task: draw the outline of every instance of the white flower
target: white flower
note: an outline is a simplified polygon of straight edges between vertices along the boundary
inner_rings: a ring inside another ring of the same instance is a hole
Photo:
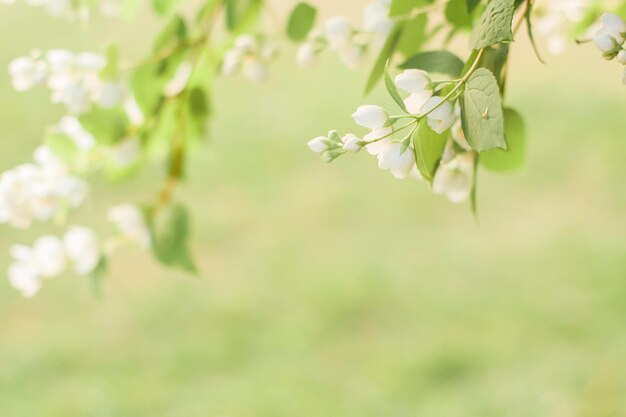
[[[395,84],[399,89],[408,93],[418,93],[431,92],[431,96],[433,88],[431,84],[431,80],[427,72],[416,69],[408,69],[397,75],[394,80]]]
[[[396,76],[394,82],[399,89],[405,92],[409,93],[409,95],[404,101],[407,111],[412,114],[421,114],[424,104],[433,96],[433,88],[430,77],[425,71],[414,69],[409,69]]]
[[[298,50],[296,59],[298,64],[303,67],[309,67],[315,64],[317,61],[318,56],[314,45],[310,42],[306,42],[300,46]]]
[[[354,120],[358,125],[371,129],[375,129],[383,127],[388,124],[389,118],[388,114],[384,108],[374,105],[364,105],[357,108],[356,112],[352,116]]]
[[[64,248],[60,239],[54,236],[42,236],[35,241],[33,247],[22,245],[13,245],[9,251],[14,261],[10,264],[8,272],[10,284],[19,291],[26,297],[31,297],[37,293],[41,287],[43,278],[52,278],[57,276],[62,273],[65,267],[65,261]]]
[[[473,150],[467,141],[462,125],[461,117],[461,109],[458,103],[455,107],[455,114],[457,118],[456,122],[454,124],[451,129],[451,135],[453,140],[462,148],[467,151]]]
[[[65,234],[63,240],[67,256],[73,263],[75,271],[81,275],[86,275],[94,271],[100,261],[101,256],[98,237],[94,231],[88,228],[79,226],[72,226]]]
[[[389,15],[391,0],[375,0],[364,8],[363,15],[363,27],[365,31],[375,34],[379,40],[384,40],[391,30],[393,26],[393,20],[389,18]]]
[[[314,153],[321,154],[328,150],[329,148],[329,139],[325,137],[320,136],[310,140],[307,144],[307,145]]]
[[[415,166],[415,156],[413,150],[409,147],[399,142],[389,142],[383,149],[379,156],[379,166],[381,169],[390,170],[393,176],[399,179],[407,178],[411,173]]]
[[[239,50],[242,54],[253,53],[257,51],[259,47],[257,40],[253,35],[248,34],[244,34],[236,38],[234,43],[235,49]]]
[[[135,206],[130,204],[123,204],[110,208],[107,215],[109,221],[113,223],[121,234],[127,239],[138,244],[142,248],[146,249],[150,247],[151,241],[151,235],[143,214],[141,210]]]
[[[615,38],[609,35],[599,35],[593,38],[595,44],[603,53],[608,54],[613,53],[619,46]]]
[[[27,57],[19,57],[10,62],[8,70],[12,80],[13,87],[18,91],[26,91],[45,81],[47,70],[44,62]]]
[[[73,116],[64,116],[56,126],[57,130],[71,139],[74,143],[79,151],[83,152],[87,152],[94,148],[96,141],[93,135],[86,131],[82,126],[77,118]]]
[[[602,25],[600,30],[598,31],[597,36],[607,35],[613,37],[618,44],[622,44],[625,39],[624,35],[626,32],[626,22],[619,16],[615,14],[610,13],[606,13],[601,16],[600,20]]]
[[[332,49],[340,49],[349,46],[353,30],[351,24],[345,17],[337,16],[338,17],[333,17],[327,20],[325,26],[325,34],[329,44]]]
[[[430,112],[427,117],[428,123],[432,130],[439,134],[441,134],[451,127],[454,123],[456,119],[456,115],[454,113],[454,109],[451,103],[447,101],[444,102],[442,97],[435,96],[429,99],[424,105],[422,110],[424,114]]]
[[[343,145],[343,149],[348,152],[352,152],[355,153],[360,151],[363,145],[361,140],[356,136],[352,134],[346,134],[341,140]]]
[[[458,155],[448,162],[443,159],[433,179],[433,191],[437,194],[445,194],[452,203],[460,203],[467,200],[470,196],[473,185],[474,165],[474,153],[465,153]]]
[[[175,74],[169,82],[165,86],[163,92],[166,97],[174,97],[178,95],[185,89],[190,78],[193,72],[193,65],[188,61],[183,61],[179,66]]]
[[[371,130],[368,134],[364,136],[363,140],[368,143],[366,147],[367,152],[372,155],[377,156],[382,152],[386,145],[392,141],[393,127],[382,127]]]
[[[41,221],[50,220],[66,206],[76,207],[82,203],[86,195],[87,187],[86,183],[77,177],[71,175],[67,166],[64,162],[53,155],[49,148],[40,145],[35,151],[33,156],[36,163],[23,164],[3,173],[0,177],[0,223],[6,223],[19,228],[28,228],[35,219]]]
[[[626,49],[624,49],[620,51],[617,56],[617,60],[620,64],[625,65],[626,65]]]
[[[235,49],[231,49],[224,54],[222,68],[222,74],[226,76],[231,76],[237,73],[241,67],[241,63],[242,55],[240,51]]]

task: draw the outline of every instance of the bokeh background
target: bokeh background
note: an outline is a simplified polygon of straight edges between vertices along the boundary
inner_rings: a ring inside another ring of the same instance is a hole
[[[307,140],[332,128],[359,133],[349,116],[363,102],[389,103],[382,89],[366,99],[361,95],[368,70],[351,72],[329,55],[317,68],[304,71],[295,67],[292,47],[286,47],[267,84],[256,85],[239,78],[218,81],[215,90],[215,117],[210,140],[192,156],[190,180],[177,194],[191,208],[194,219],[193,249],[202,273],[197,278],[161,268],[147,253],[130,249],[114,257],[101,300],[93,296],[88,282],[71,275],[47,283],[37,298],[24,300],[0,278],[0,416],[13,417],[294,417],[504,417],[626,417],[626,87],[620,86],[620,66],[604,62],[592,46],[571,46],[566,54],[542,66],[533,56],[524,35],[514,46],[507,104],[524,114],[529,135],[527,168],[508,176],[481,172],[479,180],[479,217],[476,223],[467,206],[457,206],[431,194],[422,183],[396,180],[365,153],[325,165],[305,147]],[[141,57],[160,23],[145,9],[135,21],[96,19],[88,26],[51,20],[43,11],[23,6],[0,8],[0,67],[35,48],[66,47],[75,50],[99,50],[118,41],[130,62]],[[0,170],[28,160],[46,125],[58,120],[62,110],[49,104],[46,90],[15,94],[4,70],[0,72]],[[96,176],[88,205],[73,215],[72,222],[103,227],[104,210],[114,203],[149,201],[159,187],[157,168],[129,183],[112,188]],[[7,267],[10,243],[31,243],[36,235],[60,230],[45,225],[23,234],[4,227],[0,233],[0,270]],[[319,1],[323,16],[340,13],[356,17],[364,1]],[[285,13],[294,2],[274,0],[274,8]]]

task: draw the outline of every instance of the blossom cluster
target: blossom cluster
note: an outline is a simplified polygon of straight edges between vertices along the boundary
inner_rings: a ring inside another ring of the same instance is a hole
[[[297,60],[300,65],[306,67],[315,64],[320,54],[327,49],[337,53],[341,61],[347,66],[351,68],[357,67],[362,61],[371,43],[381,44],[386,38],[393,26],[393,20],[389,18],[390,0],[375,0],[374,2],[366,6],[363,12],[363,25],[360,29],[352,25],[346,17],[340,16],[330,17],[321,28],[316,28],[309,33],[307,41],[300,46],[297,55]]]
[[[277,48],[275,43],[270,40],[257,36],[249,34],[244,34],[235,39],[233,47],[224,53],[222,68],[222,74],[226,76],[232,76],[241,73],[247,78],[253,81],[259,82],[263,81],[267,78],[269,62],[277,56]]]
[[[104,56],[90,52],[74,53],[70,51],[61,49],[53,49],[44,54],[38,51],[33,52],[30,56],[25,56],[14,59],[9,65],[9,70],[14,88],[18,91],[26,91],[44,83],[51,91],[51,102],[64,104],[70,114],[79,114],[87,112],[94,103],[104,108],[110,108],[121,103],[125,95],[125,88],[122,82],[105,80],[100,77],[100,72],[105,68],[107,61]]]
[[[316,137],[307,143],[312,151],[321,155],[323,159],[329,162],[348,152],[355,153],[365,148],[368,153],[377,157],[379,168],[390,171],[393,176],[400,179],[411,177],[422,178],[417,168],[414,144],[410,139],[419,122],[424,120],[433,131],[448,140],[444,154],[433,181],[433,191],[438,194],[445,194],[452,202],[462,202],[469,198],[473,181],[474,161],[475,155],[466,141],[459,116],[460,112],[451,99],[440,96],[428,73],[414,69],[409,69],[396,76],[394,81],[397,88],[407,94],[404,103],[408,114],[392,116],[382,107],[375,105],[360,106],[352,116],[356,124],[370,130],[361,138],[351,133],[342,136],[336,131],[332,131],[326,136]],[[409,124],[398,127],[399,121],[409,119]]]
[[[620,16],[610,13],[606,13],[602,15],[600,20],[601,26],[593,38],[594,43],[603,54],[604,58],[608,60],[616,59],[621,65],[626,66],[626,49],[623,47],[626,40],[626,22]],[[626,85],[626,68],[624,68],[622,78],[623,85]]]
[[[114,251],[128,244],[134,244],[146,250],[150,247],[150,233],[141,210],[130,204],[122,204],[111,208],[108,212],[108,220],[115,226],[116,234],[103,242],[94,230],[83,226],[70,226],[62,237],[47,235],[38,238],[32,246],[16,244],[11,247],[10,252],[12,261],[8,269],[9,284],[26,297],[32,297],[40,290],[44,280],[59,277],[69,268],[83,277],[93,273],[105,256],[111,255]]]
[[[87,184],[77,176],[72,175],[70,168],[65,162],[55,156],[47,146],[40,146],[34,151],[34,163],[25,163],[5,172],[0,175],[0,223],[7,223],[16,228],[28,228],[35,221],[47,221],[62,213],[68,207],[72,208],[80,206],[85,199],[87,192]]]

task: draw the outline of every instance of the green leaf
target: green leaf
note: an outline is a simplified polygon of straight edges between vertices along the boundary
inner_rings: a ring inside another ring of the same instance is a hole
[[[207,136],[207,130],[208,120],[211,111],[208,92],[204,89],[200,87],[193,87],[188,93],[186,99],[184,112],[185,120],[185,125],[187,129],[187,140],[196,141],[203,139]]]
[[[385,68],[384,76],[384,80],[386,88],[388,92],[392,98],[404,112],[408,112],[407,111],[405,104],[401,96],[398,91],[396,86],[389,72],[389,65],[387,64]]]
[[[315,22],[317,11],[315,8],[304,2],[300,2],[294,8],[290,15],[287,26],[287,33],[290,39],[295,42],[299,42],[305,40],[308,34],[313,27]]]
[[[188,32],[186,22],[181,16],[175,15],[161,31],[157,36],[154,42],[153,49],[154,52],[158,52],[164,50],[168,50],[177,47],[187,39]]]
[[[440,51],[428,51],[420,53],[411,57],[399,66],[401,69],[420,69],[428,72],[445,74],[454,77],[459,77],[461,74],[465,63],[458,57],[452,53],[447,51],[442,50]]]
[[[175,204],[162,209],[157,213],[155,213],[151,223],[152,238],[153,238],[152,246],[153,252],[156,258],[165,265],[173,267],[179,267],[188,272],[196,273],[197,269],[192,259],[188,246],[188,241],[190,233],[190,219],[187,211],[183,206]]]
[[[522,168],[525,160],[526,140],[526,134],[524,121],[519,113],[514,110],[509,108],[504,108],[504,125],[507,148],[506,150],[496,149],[481,153],[480,163],[488,169],[495,171],[507,171]]]
[[[153,8],[158,15],[163,16],[169,13],[177,4],[181,0],[152,0]]]
[[[500,44],[492,47],[485,48],[479,64],[479,67],[485,68],[491,71],[500,85],[503,76],[502,72],[509,56],[509,51],[510,49],[508,44]]]
[[[534,36],[532,26],[532,13],[533,3],[531,2],[528,6],[525,13],[525,19],[527,28],[527,32],[532,46],[536,56],[541,63],[545,65],[545,61],[542,58],[539,52]]]
[[[84,129],[91,133],[99,143],[108,144],[114,144],[118,142],[126,136],[129,129],[129,124],[128,119],[124,111],[120,108],[104,109],[94,107],[91,111],[80,116],[79,120]]]
[[[387,39],[377,59],[371,72],[366,85],[365,94],[368,94],[372,90],[383,75],[385,67],[395,51],[404,28],[404,22],[400,21],[394,26]]]
[[[480,152],[495,148],[501,148],[506,149],[506,143],[504,135],[504,121],[499,87],[495,77],[488,69],[478,68],[468,79],[465,90],[461,98],[461,114],[463,130],[468,142],[472,148]]]
[[[427,31],[428,16],[424,13],[419,13],[407,21],[397,47],[397,50],[405,56],[409,56],[415,54],[420,51],[422,47],[430,37],[431,33]]]
[[[395,17],[409,14],[410,12],[419,7],[423,7],[433,3],[433,0],[392,0],[390,7],[389,17]]]
[[[508,42],[513,41],[512,23],[515,5],[514,0],[491,0],[484,11],[480,21],[476,26],[472,34],[470,42],[471,48],[477,50],[503,42]]]
[[[472,20],[468,8],[466,4],[466,0],[451,0],[446,4],[445,15],[446,19],[455,29],[459,30],[463,30],[471,28]]]
[[[262,0],[225,0],[225,8],[226,26],[229,31],[233,33],[242,33],[251,31],[258,18],[262,7]]]
[[[412,140],[414,145],[416,164],[418,169],[421,174],[427,181],[432,182],[445,148],[447,140],[447,135],[440,135],[433,131],[428,124],[426,119],[422,119],[412,135]]]
[[[105,67],[100,72],[100,77],[105,80],[110,80],[118,78],[119,68],[119,48],[115,45],[110,45],[106,51],[107,62]]]
[[[466,4],[468,12],[471,13],[472,13],[475,8],[480,4],[481,0],[466,0]]]

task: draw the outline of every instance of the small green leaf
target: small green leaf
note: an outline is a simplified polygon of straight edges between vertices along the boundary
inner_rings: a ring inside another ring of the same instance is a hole
[[[304,2],[300,2],[294,8],[290,15],[287,26],[287,33],[290,39],[295,42],[299,42],[305,40],[308,34],[313,27],[315,22],[317,11],[315,8]]]
[[[481,153],[480,163],[488,169],[494,171],[509,171],[523,167],[525,158],[526,138],[526,134],[524,122],[520,114],[514,110],[509,108],[504,108],[504,124],[507,147],[507,150],[495,149]]]
[[[419,7],[423,7],[433,3],[433,0],[392,0],[390,8],[389,17],[395,17],[409,14],[410,12]]]
[[[428,15],[425,13],[418,13],[407,21],[397,47],[397,50],[405,56],[410,56],[419,52],[424,44],[425,44],[432,35],[431,31],[427,31]]]
[[[465,63],[458,57],[452,53],[447,51],[442,50],[440,51],[428,51],[420,53],[411,57],[399,66],[401,69],[420,69],[428,72],[445,74],[454,77],[459,77],[461,74]]]
[[[119,69],[119,48],[115,45],[110,45],[106,51],[107,62],[105,67],[100,72],[100,77],[105,80],[110,80],[114,79],[118,77]]]
[[[153,241],[152,247],[154,255],[159,261],[168,266],[175,267],[179,267],[188,272],[196,273],[197,269],[192,259],[188,246],[188,242],[190,231],[190,220],[186,209],[180,205],[171,205],[156,213],[151,226]]]
[[[412,135],[412,139],[414,146],[416,162],[417,168],[426,181],[432,182],[445,148],[447,140],[447,135],[440,135],[433,131],[428,124],[426,119],[423,119],[415,130]]]
[[[368,94],[372,90],[383,75],[385,67],[395,51],[404,28],[404,22],[400,21],[394,27],[390,33],[377,59],[371,72],[366,85],[365,94]]]
[[[446,6],[445,13],[446,20],[457,30],[465,30],[470,28],[472,24],[472,20],[470,15],[469,10],[466,4],[466,0],[450,0]]]
[[[388,92],[392,98],[404,112],[407,112],[406,106],[396,87],[395,83],[392,78],[389,72],[389,65],[387,64],[385,68],[384,76],[384,80],[386,88]]]
[[[491,0],[484,11],[480,21],[475,27],[470,40],[471,48],[477,50],[503,42],[508,42],[513,41],[512,23],[515,6],[514,0]]]
[[[80,116],[79,120],[84,129],[91,133],[99,143],[108,144],[115,144],[125,137],[129,128],[129,124],[128,119],[124,111],[120,108],[104,109],[94,107],[91,111]]]
[[[478,68],[468,79],[465,90],[461,98],[461,115],[463,130],[468,142],[472,148],[480,152],[495,148],[501,148],[506,149],[506,143],[504,135],[504,121],[499,87],[495,77],[490,71],[484,68]]]
[[[545,61],[542,58],[540,54],[533,34],[532,23],[532,16],[533,4],[534,3],[530,2],[526,10],[525,15],[525,19],[527,28],[527,32],[536,56],[541,63],[545,65]]]
[[[169,13],[177,4],[181,0],[152,0],[153,8],[158,15],[163,16]]]

